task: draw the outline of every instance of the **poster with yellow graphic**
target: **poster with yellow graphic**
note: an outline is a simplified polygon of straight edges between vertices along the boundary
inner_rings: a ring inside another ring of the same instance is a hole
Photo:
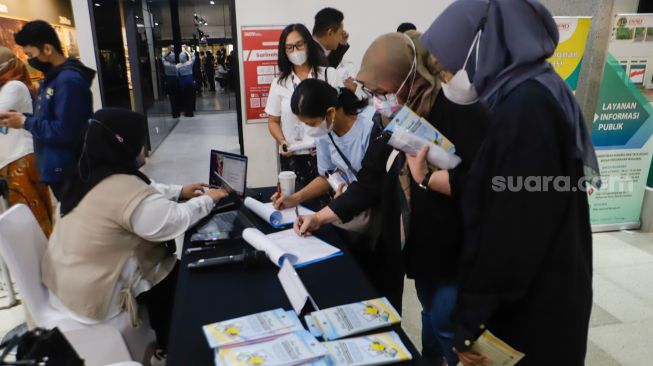
[[[586,46],[591,24],[591,17],[554,17],[559,30],[559,43],[553,56],[548,60],[552,65],[556,71],[567,83],[575,94],[581,69],[582,62]]]

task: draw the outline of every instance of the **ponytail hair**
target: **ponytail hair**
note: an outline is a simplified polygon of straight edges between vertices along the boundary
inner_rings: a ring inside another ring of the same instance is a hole
[[[334,88],[325,81],[317,79],[306,79],[297,86],[291,98],[291,109],[294,114],[304,116],[310,118],[321,118],[325,117],[329,108],[333,107],[337,109],[342,108],[344,113],[350,115],[357,115],[361,109],[365,108],[368,104],[368,99],[359,100],[357,96],[350,90],[346,88]]]

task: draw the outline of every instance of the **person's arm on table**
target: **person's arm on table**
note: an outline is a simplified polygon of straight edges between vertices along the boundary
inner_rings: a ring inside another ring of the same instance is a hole
[[[181,199],[189,199],[200,196],[204,194],[204,188],[209,188],[209,185],[205,183],[191,183],[184,186],[178,185],[169,185],[158,183],[152,181],[150,185],[162,194],[168,199],[172,201],[178,201]]]
[[[204,195],[190,199],[189,201],[182,203],[178,203],[170,200],[162,194],[153,194],[144,199],[136,208],[131,215],[130,220],[134,233],[146,240],[154,242],[161,242],[173,239],[181,235],[201,219],[210,213],[215,203],[229,194],[222,189],[211,189]]]

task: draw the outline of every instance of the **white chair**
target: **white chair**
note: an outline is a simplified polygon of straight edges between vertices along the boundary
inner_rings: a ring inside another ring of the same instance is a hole
[[[131,357],[120,333],[112,327],[104,325],[99,325],[94,327],[72,330],[63,332],[66,338],[76,351],[80,358],[84,359],[86,366],[117,366],[142,365],[131,361]]]
[[[123,313],[101,324],[91,325],[81,323],[71,318],[50,305],[48,289],[41,283],[40,261],[46,249],[48,242],[32,213],[27,206],[17,203],[0,217],[0,255],[5,261],[14,278],[23,300],[37,326],[49,329],[57,326],[62,332],[105,325],[111,326],[120,332],[134,360],[143,360],[148,346],[155,340],[154,333],[151,328],[145,311],[141,312],[143,319],[143,324],[137,328],[131,328],[128,313]]]

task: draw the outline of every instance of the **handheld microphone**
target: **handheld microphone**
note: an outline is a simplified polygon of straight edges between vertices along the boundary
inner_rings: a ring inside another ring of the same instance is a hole
[[[245,268],[253,268],[267,261],[267,256],[264,251],[254,250],[253,251],[244,249],[242,254],[209,258],[201,259],[188,264],[188,269],[197,269],[242,263]]]

